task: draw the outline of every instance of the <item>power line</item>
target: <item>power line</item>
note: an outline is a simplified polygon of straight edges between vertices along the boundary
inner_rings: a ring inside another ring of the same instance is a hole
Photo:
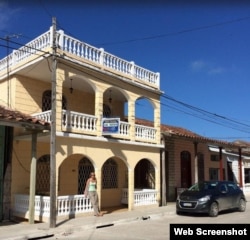
[[[0,40],[7,41],[5,42],[9,41],[7,42],[12,43],[22,47],[29,48],[29,49],[38,51],[43,53],[47,54],[50,52],[46,52],[40,49],[35,48],[27,45],[26,44],[22,44],[11,40],[8,40],[5,38],[0,37]],[[19,48],[17,48],[11,47],[10,46],[8,47],[14,50],[24,51],[26,51]],[[8,46],[1,45],[1,46],[6,47]]]
[[[170,100],[184,106],[197,112],[203,113],[209,115],[209,116],[219,118],[224,120],[229,121],[233,123],[241,125],[245,127],[249,127],[250,129],[250,125],[244,123],[231,119],[230,119],[227,117],[214,113],[208,111],[191,105],[178,100],[165,94],[163,94],[162,97],[166,99]]]
[[[111,45],[127,43],[139,41],[142,41],[155,39],[167,37],[174,36],[187,33],[192,32],[198,31],[206,29],[213,28],[221,26],[238,22],[243,21],[250,20],[250,17],[242,17],[244,18],[240,18],[232,20],[226,21],[208,25],[192,28],[174,32],[150,36],[139,38],[130,39],[122,41],[110,42],[96,44],[98,45],[102,45],[102,46],[106,45]]]
[[[250,125],[237,121],[234,120],[220,115],[209,112],[200,108],[198,108],[180,101],[166,95],[163,95],[163,98],[165,98],[177,104],[177,107],[175,106],[165,104],[161,101],[161,105],[180,112],[184,114],[210,122],[219,125],[239,131],[246,133],[250,133]],[[179,107],[178,107],[179,105],[189,110],[191,110],[191,112],[184,110]]]

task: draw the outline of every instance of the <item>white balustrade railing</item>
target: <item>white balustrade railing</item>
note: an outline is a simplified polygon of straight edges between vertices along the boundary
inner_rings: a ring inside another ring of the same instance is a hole
[[[84,195],[70,195],[68,196],[58,196],[57,199],[57,216],[69,216],[73,214],[85,213],[94,211],[90,203],[90,199],[85,197]],[[50,215],[50,197],[48,196],[35,196],[35,201],[34,206],[35,204],[34,210],[35,208],[35,219],[40,219],[43,217],[49,217]],[[29,195],[21,194],[17,194],[16,193],[14,203],[15,201],[14,207],[15,215],[18,215],[17,216],[21,214],[23,216],[28,213],[29,209]]]
[[[32,114],[32,116],[37,118],[46,122],[49,122],[50,124],[51,120],[51,110],[49,110],[44,112]]]
[[[97,129],[97,122],[98,118],[93,115],[90,115],[82,113],[72,111],[68,110],[62,110],[62,126],[68,131],[76,130],[77,131],[83,131],[91,133],[94,133]],[[148,127],[143,125],[135,125],[135,139],[139,141],[154,142],[156,139],[156,129],[152,127]],[[120,134],[117,136],[124,137],[129,137],[130,135],[130,125],[128,122],[120,121]],[[47,122],[51,122],[51,110],[49,110],[44,112],[33,114],[31,115],[39,119],[43,120]]]
[[[65,34],[62,30],[57,31],[56,42],[57,46],[64,51],[77,56],[78,57],[93,63],[100,66],[100,68],[105,68],[116,71],[123,74],[148,83],[158,89],[160,84],[160,74],[150,71],[139,66],[132,62],[127,61],[109,53],[105,52],[103,48],[97,48],[90,45]],[[15,50],[8,56],[0,60],[0,71],[5,69],[9,66],[13,66],[23,60],[31,56],[40,55],[45,54],[44,50],[47,48],[52,46],[52,26],[50,30],[41,35],[17,50]]]
[[[136,123],[135,128],[135,138],[139,140],[152,141],[156,140],[156,129],[152,127],[142,126],[144,125],[137,125]]]
[[[24,46],[18,49],[13,51],[9,56],[7,56],[1,60],[0,61],[0,71],[7,68],[7,66],[13,66],[18,63],[24,59],[36,54],[42,55],[46,53],[41,50],[44,49],[47,47],[52,46],[51,31],[48,31],[43,34],[39,36]]]
[[[97,121],[97,117],[95,117],[95,116],[77,112],[72,111],[68,110],[63,110],[62,113],[63,114],[62,119],[62,125],[69,130],[78,130],[83,131],[94,132],[98,129],[96,127]]]
[[[123,136],[129,136],[130,126],[130,124],[126,122],[120,121],[120,135]]]
[[[148,205],[157,204],[157,191],[154,189],[135,189],[134,192],[134,204],[135,206],[139,206]],[[121,203],[126,204],[128,204],[128,190],[127,188],[123,188],[122,191],[122,198]]]
[[[91,209],[93,209],[91,205],[90,199],[85,197],[84,195],[71,195],[69,196],[58,196],[57,199],[57,215],[60,216],[66,216],[74,214],[90,212],[94,210]]]

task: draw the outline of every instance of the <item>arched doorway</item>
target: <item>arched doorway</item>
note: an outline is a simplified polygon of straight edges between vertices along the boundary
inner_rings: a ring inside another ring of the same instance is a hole
[[[181,175],[181,188],[187,188],[191,186],[191,154],[187,151],[182,151],[181,154],[181,169],[180,167]]]
[[[78,166],[78,194],[83,194],[84,192],[86,183],[89,177],[91,172],[94,172],[94,168],[92,164],[88,158],[84,157],[79,161]]]
[[[135,168],[134,181],[134,187],[137,188],[141,188],[154,189],[155,187],[155,172],[154,167],[150,161],[146,159],[142,159],[142,160],[138,162]]]

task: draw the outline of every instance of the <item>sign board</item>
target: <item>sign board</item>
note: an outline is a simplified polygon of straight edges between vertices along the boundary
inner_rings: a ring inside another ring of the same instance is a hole
[[[103,118],[102,121],[102,134],[104,135],[119,134],[120,132],[120,118]]]

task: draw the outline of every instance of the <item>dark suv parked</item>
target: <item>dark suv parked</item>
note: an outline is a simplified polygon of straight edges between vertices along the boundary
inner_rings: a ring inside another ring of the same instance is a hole
[[[229,181],[203,181],[195,184],[188,189],[183,192],[177,197],[176,204],[176,213],[179,214],[186,212],[191,213],[206,213],[212,217],[216,217],[220,211],[224,210],[233,209],[238,209],[238,211],[244,212],[246,208],[246,200],[245,196],[243,192],[236,183]]]

